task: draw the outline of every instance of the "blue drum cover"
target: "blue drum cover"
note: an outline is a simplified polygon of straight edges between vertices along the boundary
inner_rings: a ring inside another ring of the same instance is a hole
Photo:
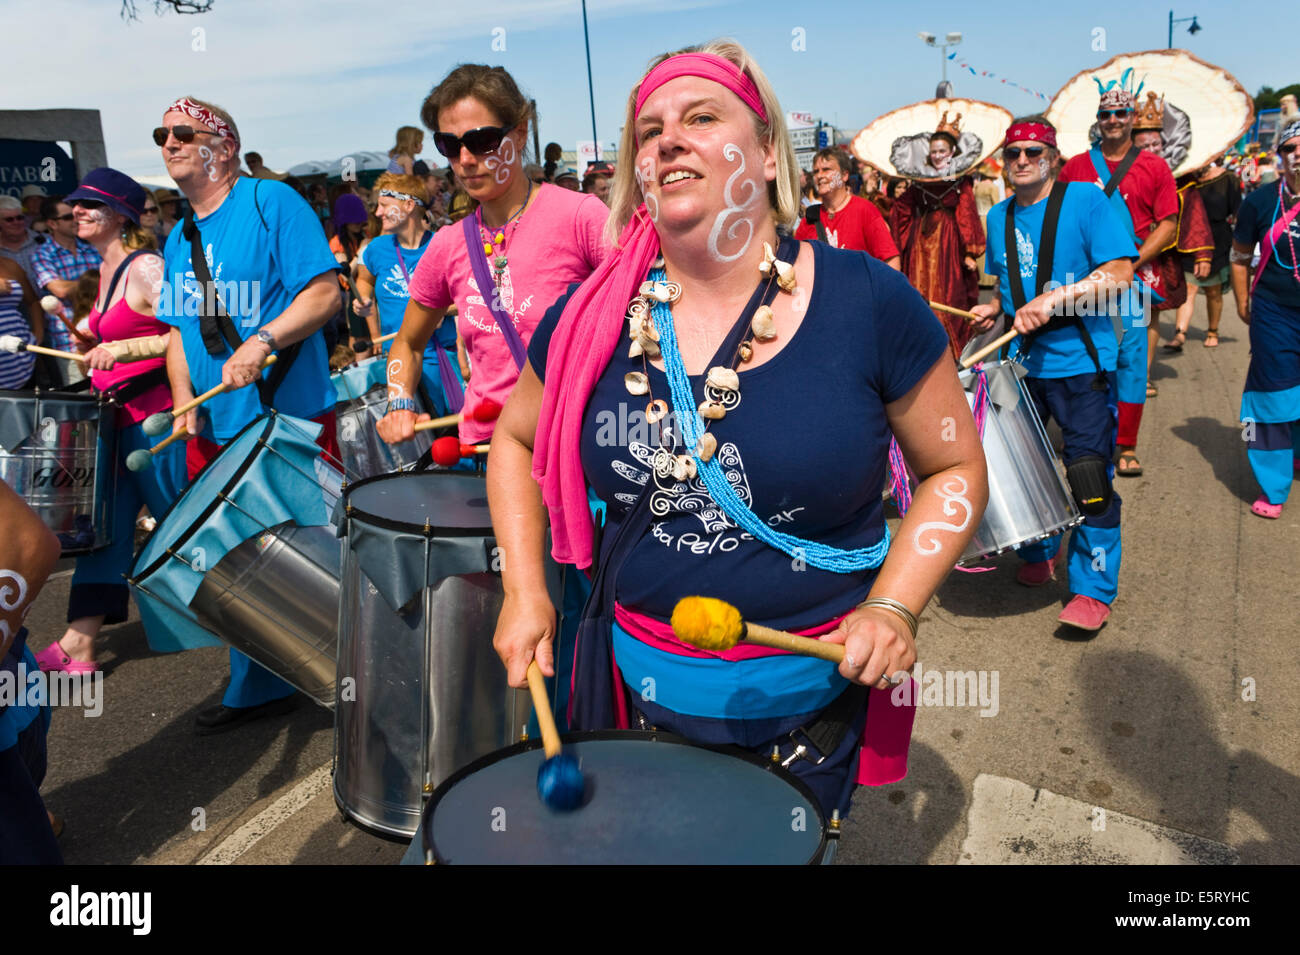
[[[667,734],[605,732],[567,735],[563,752],[579,758],[585,781],[584,803],[572,812],[558,812],[545,806],[538,797],[538,770],[545,758],[540,739],[510,747],[470,764],[440,785],[429,800],[416,841],[433,847],[438,862],[480,864],[632,864],[649,865],[736,864],[803,864],[820,861],[824,844],[824,823],[819,809],[802,784],[787,773],[749,759],[698,746]]]
[[[367,359],[334,373],[331,377],[331,381],[334,386],[336,395],[336,403],[360,399],[377,385],[387,387],[386,362],[382,356]]]
[[[345,496],[347,519],[339,523],[339,535],[345,536],[364,573],[394,612],[400,612],[416,594],[446,577],[499,571],[483,478],[469,475],[431,471],[375,476],[348,486]]]
[[[188,608],[206,572],[244,541],[288,521],[303,527],[329,525],[337,489],[329,489],[332,470],[321,461],[322,450],[315,440],[322,428],[314,422],[273,413],[256,418],[223,448],[176,501],[146,541],[133,566],[131,579],[150,645],[156,651],[167,652],[203,646],[222,646],[226,644],[197,624]],[[217,496],[233,480],[234,484],[222,501]],[[179,556],[168,556],[167,550],[174,549]]]

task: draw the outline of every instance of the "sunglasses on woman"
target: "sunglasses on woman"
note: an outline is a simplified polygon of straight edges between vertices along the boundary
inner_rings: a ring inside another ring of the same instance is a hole
[[[1041,146],[1032,146],[1024,148],[1014,147],[1005,147],[1002,152],[1003,157],[1005,160],[1014,162],[1020,158],[1022,151],[1029,159],[1037,159],[1044,153],[1045,147]]]
[[[103,208],[105,204],[95,200],[77,198],[71,203],[74,208],[82,208],[91,211]]]
[[[1098,121],[1105,121],[1114,118],[1119,119],[1123,119],[1134,111],[1126,107],[1125,109],[1104,110],[1100,110],[1096,113]]]
[[[159,210],[158,207],[154,206],[146,206],[142,211],[142,215],[158,214]]]
[[[515,127],[501,127],[485,126],[467,131],[459,137],[445,132],[434,132],[433,137],[435,146],[440,154],[449,159],[453,159],[459,156],[462,146],[476,156],[488,154],[496,150],[505,138]]]
[[[218,133],[208,130],[198,130],[188,124],[179,124],[172,127],[157,127],[153,132],[153,139],[156,145],[162,146],[167,142],[169,134],[175,137],[179,143],[186,144],[192,142],[196,135],[219,135]]]

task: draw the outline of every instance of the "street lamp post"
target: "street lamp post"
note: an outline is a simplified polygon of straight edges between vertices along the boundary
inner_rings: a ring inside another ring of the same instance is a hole
[[[1198,24],[1196,16],[1175,19],[1172,9],[1169,13],[1168,38],[1168,48],[1173,49],[1172,36],[1175,24],[1188,23],[1192,24],[1188,28],[1188,33],[1194,35],[1202,29]]]
[[[962,34],[958,32],[948,32],[945,36],[944,42],[939,43],[936,35],[922,31],[917,34],[928,46],[940,49],[942,66],[942,83],[947,84],[946,67],[948,58],[946,52],[949,47],[958,45],[962,40]]]
[[[594,87],[592,79],[592,75],[586,5],[586,0],[582,0],[582,11],[584,31],[584,43],[586,50],[586,54],[590,103],[593,141],[595,152],[598,159],[600,155],[600,146],[596,128],[596,117],[594,103]]]

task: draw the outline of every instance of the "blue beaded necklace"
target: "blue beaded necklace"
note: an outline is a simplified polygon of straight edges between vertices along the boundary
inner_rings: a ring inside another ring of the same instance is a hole
[[[686,447],[695,459],[697,472],[713,500],[733,523],[757,539],[791,556],[819,569],[840,573],[850,573],[879,567],[884,561],[890,542],[888,526],[881,541],[871,547],[845,550],[777,531],[756,515],[740,498],[726,477],[716,457],[703,460],[696,450],[706,428],[694,400],[693,391],[676,339],[670,303],[655,300],[650,306],[668,381],[675,417],[680,422]],[[665,269],[658,267],[651,270],[648,277],[651,282],[662,283],[667,280]]]

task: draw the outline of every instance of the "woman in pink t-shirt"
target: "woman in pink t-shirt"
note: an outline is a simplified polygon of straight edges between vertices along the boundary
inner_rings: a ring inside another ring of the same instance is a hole
[[[136,517],[143,505],[159,519],[186,484],[184,443],[174,443],[155,456],[150,468],[135,473],[124,466],[130,452],[151,447],[166,436],[146,436],[141,422],[151,414],[172,409],[164,356],[120,363],[104,345],[128,339],[167,335],[170,328],[154,317],[158,297],[163,291],[163,269],[153,233],[139,227],[146,193],[132,178],[107,168],[92,170],[66,201],[74,207],[79,238],[92,244],[102,257],[98,295],[89,316],[90,333],[99,344],[85,355],[95,392],[111,396],[118,409],[116,479],[112,513],[112,543],[106,548],[77,558],[69,599],[68,628],[63,636],[35,655],[42,669],[86,673],[96,670],[94,640],[104,624],[125,622],[128,609],[128,589],[124,579],[131,565]]]
[[[464,402],[468,412],[489,400],[503,406],[518,377],[528,342],[545,311],[573,284],[583,281],[601,263],[607,248],[601,235],[609,210],[596,196],[578,194],[547,184],[535,185],[524,173],[524,153],[533,116],[530,103],[504,68],[470,64],[457,67],[432,91],[422,107],[422,120],[433,131],[435,144],[478,207],[470,216],[469,233],[461,222],[438,230],[410,279],[411,298],[400,331],[389,352],[389,412],[379,424],[379,434],[389,442],[408,440],[417,419],[411,397],[417,385],[425,345],[453,302],[458,307],[457,326],[471,365]],[[490,441],[495,423],[470,420],[468,413],[458,432],[463,443]],[[481,259],[478,279],[471,254]]]

